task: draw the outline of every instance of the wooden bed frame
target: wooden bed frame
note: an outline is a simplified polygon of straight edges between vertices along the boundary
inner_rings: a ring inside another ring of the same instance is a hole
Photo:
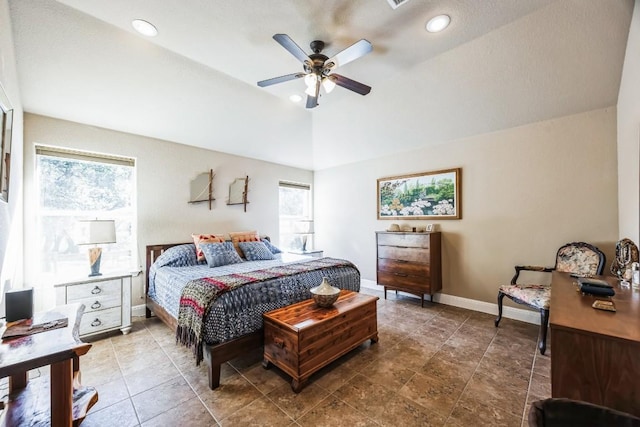
[[[214,389],[220,385],[220,372],[222,364],[263,345],[264,340],[263,329],[221,344],[213,345],[203,344],[203,353],[205,362],[207,365],[209,388]],[[145,297],[147,296],[149,287],[149,270],[154,261],[166,250],[174,246],[190,243],[163,244],[146,246],[146,258]],[[149,298],[146,298],[146,317],[149,318],[152,312],[170,328],[175,332],[177,328],[177,320],[173,317],[163,308]]]

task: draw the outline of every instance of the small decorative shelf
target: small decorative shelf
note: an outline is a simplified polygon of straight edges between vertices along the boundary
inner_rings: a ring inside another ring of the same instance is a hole
[[[213,180],[214,174],[212,169],[207,173],[199,174],[190,184],[190,201],[187,203],[193,204],[205,202],[209,202],[209,210],[212,210],[212,201],[214,201],[213,194]]]
[[[248,175],[243,178],[237,178],[230,184],[229,189],[229,197],[226,205],[237,205],[241,204],[244,205],[244,212],[246,212],[246,205],[249,203],[247,199],[249,177]]]

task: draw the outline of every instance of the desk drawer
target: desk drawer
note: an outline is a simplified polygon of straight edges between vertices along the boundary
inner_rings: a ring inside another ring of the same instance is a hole
[[[89,313],[85,313],[82,318],[80,326],[80,335],[92,334],[105,330],[121,326],[122,322],[121,315],[122,315],[120,306],[104,310],[99,310]]]
[[[66,302],[71,303],[88,298],[93,298],[107,296],[116,296],[120,298],[122,280],[108,280],[108,281],[80,284],[67,286],[66,290],[67,294]]]

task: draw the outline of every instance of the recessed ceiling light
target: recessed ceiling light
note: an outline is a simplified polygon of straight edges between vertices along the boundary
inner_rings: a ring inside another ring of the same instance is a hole
[[[302,99],[301,95],[295,94],[289,97],[290,100],[295,103],[300,102]]]
[[[440,15],[434,17],[427,22],[426,27],[426,31],[433,33],[439,32],[447,28],[451,20],[449,16],[444,14]]]
[[[132,25],[135,30],[141,34],[145,36],[152,37],[157,36],[158,32],[157,28],[152,24],[144,20],[138,19],[132,20]]]

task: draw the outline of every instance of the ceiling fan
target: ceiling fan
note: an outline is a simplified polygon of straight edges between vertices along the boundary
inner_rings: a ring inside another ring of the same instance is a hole
[[[363,56],[372,50],[372,44],[363,38],[330,58],[321,53],[325,46],[324,41],[316,40],[311,42],[310,46],[313,53],[308,56],[287,34],[275,34],[273,38],[295,57],[303,63],[303,72],[294,73],[257,82],[257,86],[264,87],[296,79],[303,78],[307,86],[306,92],[307,96],[306,108],[313,108],[317,106],[320,93],[320,87],[323,86],[328,93],[337,85],[365,96],[371,91],[371,87],[333,72],[337,68]]]

